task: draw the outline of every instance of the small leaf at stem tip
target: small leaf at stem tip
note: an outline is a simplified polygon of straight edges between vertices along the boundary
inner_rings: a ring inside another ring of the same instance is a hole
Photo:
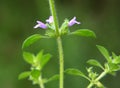
[[[112,53],[112,57],[115,58],[118,56],[113,52]]]
[[[41,50],[36,56],[36,61],[40,62],[43,56],[43,50]]]
[[[33,64],[34,62],[34,58],[35,56],[31,53],[27,52],[23,52],[23,57],[26,62],[30,64]]]
[[[41,64],[42,69],[43,68],[51,58],[53,56],[50,54],[47,54],[43,55],[43,56],[40,62]]]
[[[22,72],[19,76],[18,78],[19,80],[24,79],[30,76],[31,72],[29,71],[25,71],[27,72]]]
[[[94,32],[88,29],[80,29],[78,30],[77,30],[71,33],[72,35],[76,35],[86,37],[92,37],[96,38],[96,36]]]
[[[116,64],[112,63],[108,63],[109,68],[110,72],[112,72],[120,70],[120,66]]]
[[[120,64],[120,56],[117,56],[113,51],[112,53],[113,61],[112,62],[116,64]]]
[[[103,66],[96,60],[92,59],[90,60],[88,60],[87,63],[91,65],[99,67],[104,70]]]
[[[70,69],[65,70],[65,73],[72,75],[79,76],[86,78],[87,78],[84,73],[83,74],[80,70],[72,68],[68,68]]]
[[[31,72],[31,76],[34,77],[32,78],[37,80],[38,79],[40,75],[40,71],[35,69]]]
[[[96,45],[99,50],[101,53],[109,63],[110,62],[112,61],[110,57],[109,52],[108,53],[107,49],[102,46],[98,45]]]
[[[46,80],[45,83],[52,82],[50,81],[58,80],[59,79],[59,75],[57,74],[53,76]]]
[[[39,34],[35,34],[30,36],[26,39],[25,40],[22,45],[22,49],[23,49],[29,46],[35,42],[43,37],[44,36],[42,36]]]

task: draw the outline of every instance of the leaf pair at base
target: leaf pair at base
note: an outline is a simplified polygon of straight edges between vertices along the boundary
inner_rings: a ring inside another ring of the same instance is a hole
[[[35,80],[35,79],[38,79],[39,76],[40,76],[40,72],[38,71],[31,72],[31,71],[26,71],[21,73],[18,78],[19,80],[25,79],[26,78],[29,77],[30,80],[30,77],[32,77],[32,79],[31,80]],[[57,74],[49,78],[45,78],[45,79],[43,79],[43,83],[47,83],[52,81],[57,80],[59,79],[59,75]],[[35,84],[35,81],[34,84]],[[34,78],[34,79],[33,78]]]
[[[26,39],[25,40],[22,45],[22,49],[26,48],[37,41],[43,38],[50,38],[50,36],[43,36],[39,34],[35,34],[30,36]],[[86,37],[94,37],[95,39],[96,36],[94,32],[88,29],[80,29],[78,30],[77,30],[73,32],[69,32],[66,34],[70,35],[68,34],[72,35],[76,35]],[[52,35],[50,31],[48,30],[45,32],[49,35]],[[64,29],[59,29],[62,30]]]
[[[35,56],[34,54],[27,52],[23,52],[23,56],[25,61],[30,64],[34,67],[41,70],[47,63],[50,59],[51,57],[51,55],[49,54],[45,54],[44,56],[43,51],[41,51]]]

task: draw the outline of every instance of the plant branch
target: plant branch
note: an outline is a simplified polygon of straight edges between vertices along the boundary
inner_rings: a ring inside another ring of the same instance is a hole
[[[102,74],[98,76],[95,81],[98,81],[106,75],[108,73],[105,71],[101,73]]]
[[[105,70],[104,72],[103,72],[94,80],[92,80],[94,81],[90,83],[87,88],[91,88],[94,84],[99,83],[99,87],[100,85],[102,88],[103,85],[98,81],[103,78],[107,73]],[[93,82],[94,82],[94,83],[93,84]]]
[[[95,84],[91,83],[86,87],[88,88],[90,88]]]

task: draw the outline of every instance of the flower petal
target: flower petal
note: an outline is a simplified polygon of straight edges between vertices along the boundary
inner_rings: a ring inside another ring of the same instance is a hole
[[[68,26],[73,26],[75,24],[80,24],[80,22],[76,21],[76,17],[75,17],[69,21]]]
[[[47,23],[53,23],[53,16],[50,16],[49,19],[46,20]]]
[[[44,22],[38,21],[37,22],[38,24],[34,26],[34,28],[38,28],[39,27],[43,29],[46,29],[47,28],[46,24],[42,23]]]
[[[38,28],[39,26],[39,24],[38,24],[34,26],[34,28]]]

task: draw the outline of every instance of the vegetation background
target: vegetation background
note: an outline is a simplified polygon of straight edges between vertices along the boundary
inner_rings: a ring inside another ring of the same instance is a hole
[[[72,67],[77,68],[86,73],[86,67],[90,66],[85,63],[89,59],[94,58],[98,60],[102,63],[106,61],[105,60],[104,58],[96,48],[96,44],[105,46],[110,52],[114,51],[118,56],[120,53],[120,9],[119,11],[120,5],[120,1],[118,0],[55,0],[56,4],[56,7],[59,19],[59,23],[61,24],[65,18],[69,18],[70,19],[74,16],[76,16],[78,21],[80,21],[82,25],[77,25],[70,28],[72,32],[74,30],[75,30],[79,28],[87,28],[92,30],[96,33],[97,37],[97,39],[69,36],[64,36],[63,40],[63,44],[65,57],[65,68],[67,68]],[[38,33],[44,33],[45,30],[41,29],[33,29],[33,27],[36,23],[36,20],[40,20],[44,22],[49,16],[50,14],[48,0],[0,0],[0,88],[40,88],[37,86],[33,86],[30,81],[24,80],[18,80],[18,76],[22,71],[29,70],[29,65],[24,62],[22,55],[22,51],[21,46],[24,39],[33,34]],[[49,77],[59,72],[58,65],[59,67],[58,60],[58,55],[56,41],[55,39],[45,40],[43,39],[30,46],[28,50],[32,52],[37,53],[39,50],[44,49],[46,53],[50,52],[53,56],[51,60],[48,65],[47,65],[43,71],[45,77]],[[84,78],[65,75],[65,88],[86,88],[86,87],[88,83]],[[101,80],[108,88],[119,88],[120,86],[120,72],[117,72],[117,75],[114,77],[110,75],[106,76],[105,78]],[[46,88],[58,88],[58,81],[55,81],[50,83],[46,84]],[[101,72],[101,69],[97,69],[98,72]]]

